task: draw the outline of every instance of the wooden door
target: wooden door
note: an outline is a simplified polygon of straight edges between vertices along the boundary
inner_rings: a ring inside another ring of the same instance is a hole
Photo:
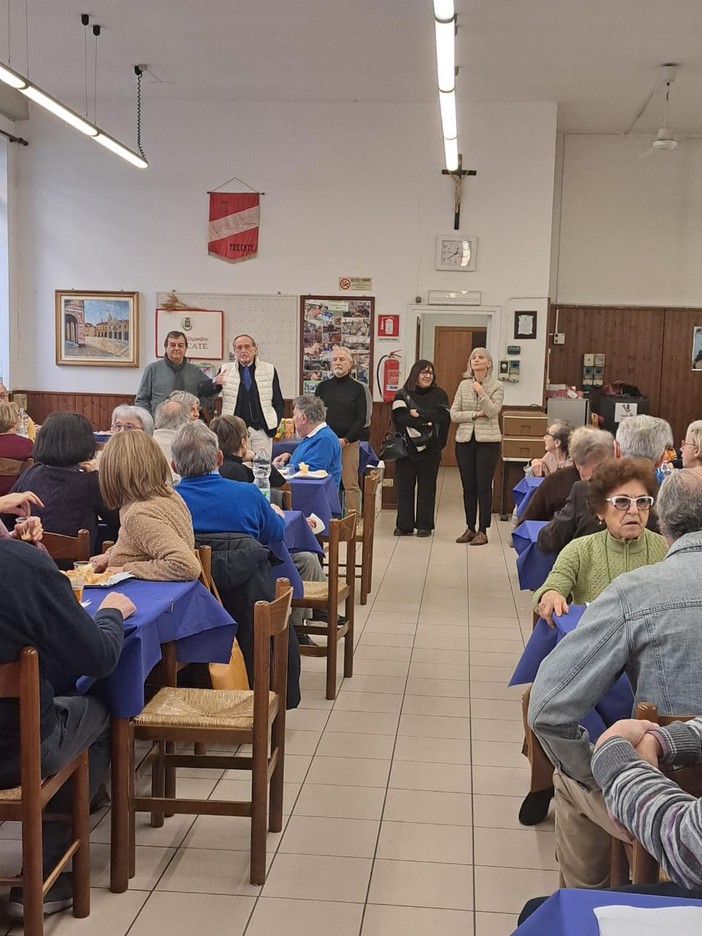
[[[482,326],[461,327],[457,326],[437,326],[435,330],[434,363],[437,380],[437,384],[445,390],[451,403],[464,373],[472,350],[477,347],[485,347],[487,336],[486,328]],[[455,424],[451,424],[447,445],[443,452],[441,465],[445,467],[456,467],[455,450]]]

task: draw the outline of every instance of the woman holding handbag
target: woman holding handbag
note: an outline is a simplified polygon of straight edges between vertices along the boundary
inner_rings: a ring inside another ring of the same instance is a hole
[[[395,395],[392,411],[393,424],[404,436],[407,443],[407,456],[396,459],[395,484],[398,505],[395,536],[412,535],[416,526],[418,537],[429,537],[434,529],[436,486],[441,451],[446,444],[450,419],[447,393],[436,384],[433,362],[421,359],[414,364],[404,385]]]
[[[455,450],[462,483],[467,529],[455,541],[477,546],[487,544],[487,530],[491,523],[493,477],[499,454],[501,435],[498,419],[504,396],[503,384],[492,376],[493,363],[491,355],[485,348],[474,348],[470,356],[467,371],[457,390],[451,409],[451,420],[458,424]],[[476,529],[478,506],[479,510],[479,524]]]

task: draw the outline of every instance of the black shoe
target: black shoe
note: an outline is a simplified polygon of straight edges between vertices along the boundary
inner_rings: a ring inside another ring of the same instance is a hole
[[[43,906],[44,915],[50,915],[72,907],[73,903],[72,881],[70,873],[62,873],[44,897]],[[13,920],[22,920],[24,916],[24,896],[22,888],[15,887],[10,889],[9,901],[6,907],[6,915]]]
[[[424,529],[418,529],[417,532],[417,537],[429,537],[431,536],[433,531],[432,530]]]
[[[550,802],[554,795],[554,788],[552,786],[544,790],[529,793],[525,798],[521,806],[518,817],[521,825],[530,826],[536,825],[544,821],[548,814]]]
[[[90,805],[90,813],[94,814],[105,808],[109,807],[111,803],[110,795],[106,787],[105,783],[101,783]]]
[[[394,536],[412,536],[414,532],[413,530],[409,531],[396,527],[394,531]]]
[[[312,614],[311,620],[324,623],[328,623],[328,616],[326,611],[318,610],[314,610]],[[339,614],[337,621],[337,626],[342,627],[347,623],[347,617]]]
[[[299,646],[311,646],[315,647],[318,646],[308,633],[299,633],[298,636],[298,642]]]

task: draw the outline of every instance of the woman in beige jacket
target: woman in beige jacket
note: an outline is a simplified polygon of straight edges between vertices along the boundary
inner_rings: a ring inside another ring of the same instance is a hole
[[[465,378],[459,385],[451,409],[451,420],[458,425],[456,436],[456,458],[461,477],[467,529],[455,541],[477,546],[487,544],[487,530],[491,523],[493,477],[499,453],[501,438],[498,416],[502,407],[504,392],[503,384],[492,376],[493,363],[491,355],[485,348],[475,348],[471,353]],[[479,526],[475,528],[479,506]]]

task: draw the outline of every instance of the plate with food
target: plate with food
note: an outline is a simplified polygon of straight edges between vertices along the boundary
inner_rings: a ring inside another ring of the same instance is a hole
[[[302,462],[299,465],[299,470],[291,477],[298,479],[298,478],[321,479],[328,477],[328,473],[325,469],[314,470],[310,470],[308,465]]]
[[[125,580],[135,576],[129,572],[114,572],[109,569],[101,573],[97,573],[90,567],[86,568],[84,567],[79,570],[69,570],[64,572],[70,580],[78,579],[82,579],[84,583],[85,587],[96,587],[107,588],[112,587]]]

